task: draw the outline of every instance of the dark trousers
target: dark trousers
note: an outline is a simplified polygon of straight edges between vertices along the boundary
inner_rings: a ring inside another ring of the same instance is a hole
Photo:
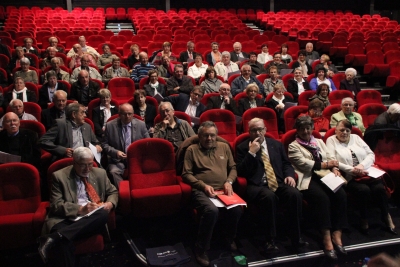
[[[325,185],[317,178],[312,178],[310,182],[309,186],[307,190],[302,190],[301,192],[303,195],[303,199],[307,201],[312,215],[312,220],[316,225],[319,230],[326,229],[331,229],[332,231],[339,230],[347,227],[347,195],[342,186],[336,193],[331,190]]]
[[[285,216],[288,220],[290,226],[287,230],[288,235],[292,240],[297,241],[300,237],[300,222],[302,215],[302,194],[294,187],[289,186],[285,184],[286,185],[281,186],[274,192],[266,186],[247,185],[247,195],[250,202],[254,203],[261,208],[259,215],[262,222],[264,224],[267,238],[272,238],[276,237],[276,215],[278,204],[281,203],[286,207],[287,211]]]
[[[380,209],[382,219],[387,217],[388,211],[388,200],[384,186],[381,180],[377,179],[371,182],[367,183],[356,182],[354,179],[351,179],[345,189],[349,192],[354,195],[358,207],[360,211],[360,215],[361,219],[368,219],[368,207],[372,199]]]
[[[204,250],[208,250],[210,248],[210,244],[214,227],[218,219],[219,212],[223,212],[224,218],[224,226],[226,237],[229,242],[232,242],[236,235],[237,227],[240,218],[242,214],[242,210],[240,206],[235,207],[230,209],[222,208],[217,208],[203,191],[201,191],[194,189],[192,192],[191,196],[194,207],[199,213],[200,218],[198,234],[196,244],[198,247]]]
[[[108,213],[105,209],[100,209],[88,217],[83,218],[76,222],[68,220],[65,220],[53,226],[51,230],[51,233],[59,232],[63,237],[61,241],[57,243],[57,245],[54,249],[54,254],[56,257],[49,258],[49,266],[58,266],[73,267],[75,264],[75,259],[73,242],[102,232],[106,223],[108,219]]]

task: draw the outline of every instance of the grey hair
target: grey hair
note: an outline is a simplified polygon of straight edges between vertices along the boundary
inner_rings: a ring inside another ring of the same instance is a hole
[[[221,53],[221,57],[222,56],[226,55],[229,56],[230,59],[230,53],[228,51],[224,51]]]
[[[73,153],[73,157],[74,161],[79,161],[83,159],[93,159],[94,157],[94,156],[91,150],[87,147],[79,147],[75,149],[74,149]]]
[[[355,77],[357,75],[357,71],[353,68],[347,68],[345,71],[345,73],[346,75],[351,72],[354,74]]]
[[[216,133],[218,134],[218,129],[214,122],[210,121],[206,121],[204,122],[203,122],[200,126],[198,130],[198,135],[201,135],[204,128],[208,128],[213,127],[216,129]]]
[[[84,107],[84,106],[78,103],[73,103],[69,104],[66,108],[66,116],[68,119],[72,119],[73,118],[72,115],[73,113],[77,113],[79,111],[80,107]]]
[[[25,58],[20,59],[20,63],[24,63],[30,65],[30,60],[28,58],[24,57]]]
[[[24,106],[23,101],[22,101],[19,99],[12,99],[9,103],[10,108],[12,106],[13,106],[14,103],[19,101],[23,104],[21,105]]]
[[[266,127],[263,119],[256,117],[254,118],[252,118],[248,123],[249,128],[250,130],[250,125],[254,123],[261,122],[263,123],[264,127]]]
[[[297,130],[301,129],[299,128],[310,126],[313,130],[314,128],[314,123],[313,119],[309,116],[308,115],[306,116],[301,116],[296,119],[294,127]]]
[[[243,68],[246,67],[250,67],[250,71],[251,70],[251,66],[248,64],[246,63],[242,65],[241,70],[245,69]]]
[[[59,61],[61,64],[61,60],[60,57],[54,57],[51,59],[51,63],[55,63],[55,61]]]
[[[54,97],[58,97],[58,95],[61,95],[65,97],[66,98],[67,98],[67,94],[68,95],[66,91],[62,90],[56,90],[54,93],[53,98],[53,102],[55,99]]]
[[[341,104],[341,106],[344,102],[348,101],[351,101],[353,104],[354,106],[355,102],[351,97],[346,97],[342,99]]]
[[[397,103],[393,103],[395,104],[390,105],[387,112],[390,114],[400,114],[400,105]]]
[[[167,105],[169,106],[171,110],[175,110],[174,109],[171,103],[166,101],[164,103],[163,101],[161,102],[160,103],[158,107],[159,112],[161,115],[161,110],[162,106]]]
[[[104,98],[109,97],[111,98],[111,93],[108,89],[102,88],[104,89],[100,89],[99,94],[100,98]]]

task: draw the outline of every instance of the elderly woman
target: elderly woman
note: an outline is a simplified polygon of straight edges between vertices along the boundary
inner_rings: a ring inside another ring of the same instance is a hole
[[[42,85],[39,91],[39,99],[38,103],[41,107],[42,109],[46,109],[51,102],[52,104],[54,93],[58,90],[62,90],[66,92],[67,93],[68,91],[67,86],[63,83],[58,83],[57,80],[57,74],[55,71],[51,70],[45,74],[47,82]]]
[[[145,90],[147,95],[150,96],[154,97],[157,94],[161,95],[163,97],[167,96],[166,95],[166,88],[165,84],[162,84],[158,82],[158,74],[157,70],[150,70],[148,73],[148,84],[145,84],[143,89]]]
[[[134,91],[134,114],[135,114],[141,117],[144,121],[148,130],[151,136],[154,132],[154,120],[157,114],[155,106],[146,104],[146,91],[141,89]]]
[[[100,142],[104,141],[104,135],[106,123],[108,119],[112,116],[116,114],[118,114],[118,108],[112,105],[111,104],[111,92],[107,89],[102,89],[99,91],[100,101],[100,105],[94,108],[92,112],[92,118],[95,128],[95,134],[97,138]]]
[[[346,77],[344,80],[340,81],[340,89],[343,89],[348,90],[352,92],[354,96],[355,99],[357,95],[361,90],[359,80],[356,78],[357,72],[354,68],[347,68],[345,72]]]
[[[222,56],[220,52],[219,51],[219,44],[216,42],[212,42],[211,45],[211,50],[213,50],[209,53],[211,54],[207,54],[207,61],[210,66],[216,66],[214,65],[222,60]]]
[[[317,99],[323,103],[325,108],[330,105],[329,98],[329,93],[330,93],[328,85],[323,83],[324,84],[320,84],[317,89],[316,94],[309,99],[310,101],[314,101],[312,100]]]
[[[21,69],[20,71],[16,71],[14,77],[21,77],[24,81],[25,82],[30,82],[36,84],[38,84],[38,78],[37,73],[35,70],[31,70],[29,69],[30,65],[30,60],[27,58],[22,58],[20,61]]]
[[[47,40],[49,41],[49,47],[53,47],[55,48],[57,52],[61,53],[65,53],[65,51],[64,47],[58,45],[58,41],[57,37],[51,37]]]
[[[103,70],[105,65],[112,63],[112,58],[117,56],[113,54],[112,55],[111,50],[108,44],[104,44],[102,47],[103,53],[98,59],[97,61],[97,65],[99,69],[99,70]]]
[[[278,127],[279,131],[283,133],[285,132],[285,128],[283,116],[286,101],[287,102],[293,102],[293,99],[284,95],[285,90],[282,84],[276,84],[274,87],[273,95],[271,99],[266,102],[266,106],[274,110],[275,110],[277,116],[278,122]]]
[[[307,90],[310,90],[309,83],[305,80],[303,78],[302,70],[299,66],[298,68],[294,69],[294,79],[290,79],[288,82],[288,86],[287,90],[292,94],[295,102],[298,102],[298,98],[300,94]]]
[[[322,54],[320,58],[320,64],[317,65],[315,69],[322,68],[322,67],[326,69],[328,78],[329,77],[331,77],[335,74],[339,72],[338,71],[334,64],[331,63],[330,60],[329,56],[325,54]]]
[[[222,81],[215,76],[217,76],[215,70],[213,66],[209,66],[206,71],[205,74],[205,78],[203,82],[200,85],[203,89],[205,93],[205,94],[210,93],[218,93],[219,91],[219,89],[222,83]]]
[[[24,102],[37,102],[37,98],[35,93],[32,91],[28,90],[25,86],[24,80],[20,77],[16,77],[14,83],[14,88],[13,90],[9,90],[4,96],[4,103],[6,107],[12,99],[19,99]]]
[[[158,72],[160,77],[164,78],[167,81],[174,73],[174,66],[175,66],[171,61],[170,57],[166,55],[164,55],[163,57],[162,55],[162,60],[161,64],[157,67]]]
[[[259,88],[256,83],[251,83],[246,87],[245,92],[247,96],[247,97],[239,99],[238,106],[240,116],[242,116],[245,111],[252,108],[260,107],[264,106],[264,99],[260,98],[256,98],[259,93]]]
[[[338,122],[345,119],[349,120],[349,121],[353,127],[359,128],[359,130],[363,133],[365,132],[365,128],[363,123],[362,116],[358,113],[353,111],[355,104],[354,100],[349,97],[347,97],[342,99],[341,107],[342,109],[340,112],[332,114],[331,118],[330,123],[331,128],[335,127]]]
[[[154,64],[158,65],[160,64],[163,57],[163,56],[167,56],[173,61],[177,61],[177,57],[178,58],[175,54],[172,53],[171,48],[171,43],[169,42],[164,42],[162,46],[162,51],[157,54],[153,61]]]
[[[194,64],[188,68],[188,70],[187,75],[195,79],[197,84],[198,84],[199,79],[204,75],[208,67],[208,65],[207,64],[203,64],[203,58],[201,54],[196,54],[194,62]]]
[[[24,38],[23,43],[24,41],[24,46],[23,48],[25,53],[30,53],[36,55],[38,57],[40,57],[39,52],[34,46],[33,48],[33,42],[32,38],[26,37],[28,38]]]
[[[214,67],[217,74],[218,75],[223,77],[225,82],[226,81],[227,81],[229,77],[229,73],[235,72],[239,72],[239,69],[237,64],[231,61],[230,57],[230,53],[228,51],[224,51],[223,53],[222,51],[222,59],[220,62],[216,63]]]
[[[311,66],[309,64],[306,59],[307,53],[305,50],[300,50],[298,53],[298,57],[297,61],[293,63],[292,68],[295,69],[300,68],[302,72],[302,76],[305,78],[312,74],[313,71]]]
[[[396,103],[393,103],[393,104],[389,106],[388,110],[382,113],[377,117],[376,118],[374,122],[374,125],[385,125],[390,126],[388,125],[394,126],[398,126],[396,127],[400,128],[400,104]]]
[[[280,48],[281,56],[281,61],[286,64],[288,64],[293,60],[291,55],[287,53],[288,51],[288,45],[285,43],[281,45],[281,50]]]
[[[266,78],[263,83],[265,93],[268,95],[268,94],[273,92],[274,90],[275,85],[279,84],[283,86],[284,90],[286,90],[286,88],[284,86],[283,80],[279,78],[279,76],[278,71],[279,71],[277,66],[271,66],[267,71],[269,74],[269,78]]]
[[[140,62],[139,56],[140,50],[139,46],[136,44],[132,44],[130,48],[131,54],[127,57],[129,69],[132,69],[135,64],[139,62]]]
[[[341,175],[338,168],[338,162],[328,149],[321,139],[316,139],[312,134],[314,123],[312,118],[308,116],[299,116],[295,123],[296,135],[296,139],[289,145],[288,152],[289,159],[294,167],[298,178],[297,187],[303,195],[303,199],[307,201],[311,215],[310,221],[315,222],[317,229],[321,232],[323,241],[324,253],[327,258],[336,260],[337,256],[336,252],[343,254],[347,253],[343,246],[341,238],[342,234],[342,229],[347,227],[347,197],[346,193],[342,187],[334,192],[321,182],[321,178],[332,171],[337,176]]]
[[[15,48],[15,50],[16,56],[11,59],[8,67],[8,71],[10,74],[10,76],[14,76],[12,75],[12,71],[15,69],[13,68],[21,67],[21,59],[25,58],[30,59],[30,58],[25,56],[23,48],[20,46],[19,46]],[[31,63],[31,60],[30,61]]]
[[[337,123],[334,136],[329,137],[326,142],[328,148],[335,156],[339,163],[339,169],[343,172],[345,177],[348,182],[344,189],[354,195],[360,210],[361,224],[361,231],[368,235],[368,209],[371,197],[381,210],[381,219],[386,225],[389,232],[396,235],[395,227],[390,216],[388,206],[388,198],[382,180],[378,179],[371,179],[368,183],[358,182],[357,178],[368,175],[368,170],[374,163],[375,159],[375,155],[366,143],[357,134],[351,134],[352,124],[347,120],[342,120]]]
[[[312,90],[316,90],[318,86],[319,85],[323,83],[327,84],[328,85],[330,89],[328,90],[333,91],[337,89],[334,83],[331,78],[327,77],[327,70],[323,67],[319,67],[321,68],[316,68],[315,76],[310,82],[310,87]]]
[[[263,65],[269,61],[273,60],[273,59],[272,55],[269,54],[268,49],[268,45],[266,44],[262,44],[261,49],[262,52],[261,53],[257,55],[257,61],[261,64]]]
[[[299,116],[309,116],[313,119],[314,123],[314,130],[318,131],[322,135],[324,135],[326,131],[330,128],[329,125],[329,120],[322,116],[322,113],[325,107],[323,102],[317,99],[313,99],[309,104],[308,108],[308,112],[304,114],[300,114]]]

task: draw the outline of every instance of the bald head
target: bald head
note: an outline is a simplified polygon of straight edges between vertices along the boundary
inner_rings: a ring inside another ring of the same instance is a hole
[[[3,128],[9,135],[13,135],[17,133],[18,133],[20,125],[20,121],[18,117],[15,113],[11,112],[9,112],[5,114],[3,118],[3,122],[2,124]]]
[[[85,70],[81,70],[78,74],[78,80],[80,85],[83,86],[87,86],[89,83],[89,73]]]
[[[146,65],[148,62],[148,56],[146,52],[140,52],[139,55],[139,59],[141,63],[142,64]]]

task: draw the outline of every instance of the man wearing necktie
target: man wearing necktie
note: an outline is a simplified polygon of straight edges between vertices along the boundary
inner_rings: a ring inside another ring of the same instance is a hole
[[[144,122],[134,118],[133,108],[130,104],[126,103],[119,106],[119,118],[107,122],[105,132],[104,140],[102,144],[103,148],[109,159],[108,170],[113,182],[117,189],[119,188],[119,184],[123,179],[123,174],[127,166],[127,151],[130,144],[137,140],[150,137],[148,131]]]
[[[185,51],[181,52],[179,58],[179,62],[183,62],[182,63],[185,68],[185,71],[188,67],[187,68],[188,63],[188,59],[190,59],[193,61],[198,53],[194,51],[195,47],[195,45],[192,41],[188,41],[187,44],[187,51]]]
[[[232,98],[231,93],[231,88],[229,84],[227,83],[222,83],[219,89],[220,96],[214,96],[209,98],[207,102],[207,109],[226,109],[231,111],[236,115],[240,116],[236,103],[236,101]]]
[[[249,58],[249,54],[245,52],[242,51],[242,46],[240,42],[235,42],[233,45],[233,50],[234,51],[230,52],[231,58],[231,60],[239,65],[240,64],[240,60],[247,59]]]
[[[103,231],[108,219],[109,212],[117,206],[118,200],[118,190],[110,183],[105,170],[98,168],[93,168],[93,155],[90,148],[80,147],[74,150],[73,157],[73,165],[62,169],[53,173],[52,186],[52,191],[50,199],[50,210],[45,222],[42,232],[43,236],[39,237],[39,253],[45,263],[48,262],[50,266],[74,266],[75,259],[73,246],[73,242],[92,235],[101,233]],[[84,216],[98,208],[101,208],[89,216],[73,221],[79,216]]]
[[[236,159],[238,175],[246,178],[248,184],[247,191],[248,201],[254,204],[258,207],[262,225],[262,230],[266,236],[265,252],[276,252],[280,249],[275,245],[276,231],[276,216],[279,202],[284,204],[287,210],[286,215],[287,220],[285,226],[284,232],[287,232],[294,248],[297,248],[309,244],[301,239],[300,220],[302,216],[302,195],[296,188],[296,182],[294,179],[294,170],[286,155],[282,143],[272,139],[264,137],[266,130],[263,119],[255,118],[249,122],[249,139],[247,139],[237,146],[237,154]]]

